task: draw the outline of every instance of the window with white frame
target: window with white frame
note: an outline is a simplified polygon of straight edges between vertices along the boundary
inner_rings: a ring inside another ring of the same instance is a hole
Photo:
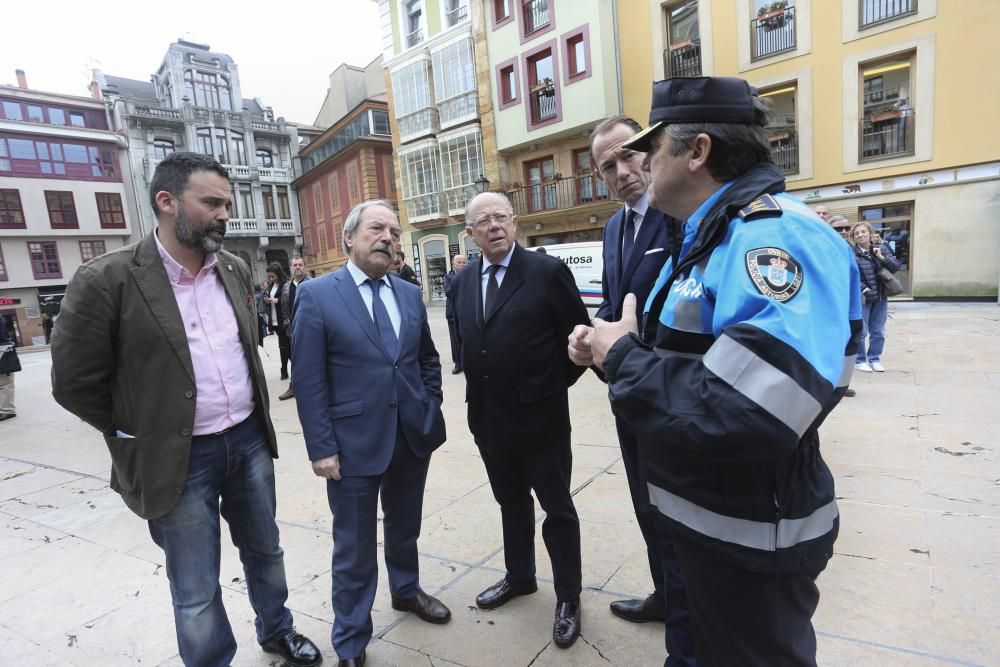
[[[440,209],[438,166],[437,162],[438,154],[436,142],[427,142],[421,146],[408,151],[399,153],[403,191],[403,199],[410,219],[424,216],[439,215]]]
[[[483,165],[481,133],[477,127],[474,132],[469,132],[450,138],[439,137],[439,149],[441,160],[442,188],[445,194],[447,209],[451,212],[464,209],[467,202],[477,194],[475,182],[484,171]]]
[[[395,112],[399,127],[400,138],[404,141],[434,130],[436,110],[432,107],[430,61],[422,58],[391,73]]]
[[[410,48],[422,42],[424,38],[422,27],[423,4],[423,0],[405,0],[402,4],[403,31],[405,43],[405,48]]]
[[[432,54],[432,66],[434,78],[435,99],[438,109],[439,119],[442,126],[476,116],[476,80],[471,37],[448,45]]]
[[[468,0],[445,0],[444,5],[446,24],[447,27],[452,27],[468,19],[469,17],[469,4]]]

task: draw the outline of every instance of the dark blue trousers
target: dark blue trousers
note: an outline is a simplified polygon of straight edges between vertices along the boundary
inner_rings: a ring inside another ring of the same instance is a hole
[[[373,630],[371,615],[378,579],[377,556],[377,509],[380,492],[383,513],[384,551],[391,595],[404,598],[414,597],[420,591],[417,540],[420,533],[424,487],[430,459],[416,457],[399,432],[392,458],[386,472],[376,476],[342,477],[340,481],[327,480],[328,501],[333,515],[332,604],[335,616],[331,637],[333,646],[339,657],[344,660],[359,656],[371,639]]]
[[[647,547],[647,556],[654,587],[654,593],[666,610],[665,642],[668,654],[666,662],[667,667],[695,665],[692,622],[684,585],[672,540],[664,529],[657,529],[657,511],[650,502],[647,484],[638,459],[638,446],[635,434],[624,421],[616,417],[616,423],[623,460],[633,505],[639,527]]]

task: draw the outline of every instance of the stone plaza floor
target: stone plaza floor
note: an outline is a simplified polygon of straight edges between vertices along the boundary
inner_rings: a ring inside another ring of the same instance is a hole
[[[821,665],[1000,665],[1000,308],[991,304],[897,303],[891,309],[884,374],[855,374],[856,398],[844,400],[822,428],[823,454],[835,473],[842,524],[833,560],[819,580],[822,597],[815,618]],[[665,655],[662,624],[633,625],[612,617],[607,604],[618,598],[646,595],[651,589],[642,541],[632,512],[605,387],[589,372],[570,391],[573,420],[573,491],[582,526],[584,583],[582,637],[570,650],[560,650],[550,642],[554,600],[549,562],[538,530],[539,592],[491,612],[476,609],[474,595],[504,575],[499,513],[465,420],[464,375],[451,375],[448,361],[443,364],[448,441],[433,457],[426,489],[420,550],[422,586],[451,606],[453,621],[437,627],[391,609],[383,565],[373,615],[376,634],[368,650],[369,665],[662,665]],[[50,396],[50,354],[46,351],[20,354],[24,370],[16,376],[18,417],[0,424],[0,665],[180,665],[162,553],[151,541],[145,524],[108,488],[109,456],[99,435],[57,406]],[[326,665],[337,664],[330,642],[330,517],[323,481],[311,475],[293,400],[280,402],[276,340],[270,336],[263,350],[281,456],[276,462],[279,521],[295,625],[323,648]],[[225,603],[239,644],[235,665],[281,664],[257,646],[240,563],[233,545],[223,537],[222,579]],[[446,358],[448,339],[442,308],[431,308],[432,331]]]

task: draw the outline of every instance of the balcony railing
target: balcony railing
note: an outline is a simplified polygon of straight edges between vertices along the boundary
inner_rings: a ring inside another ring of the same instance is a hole
[[[912,153],[914,149],[915,115],[912,109],[899,109],[868,115],[860,121],[860,148],[862,160],[875,159]]]
[[[227,222],[226,234],[234,236],[245,235],[258,235],[258,223],[256,219],[252,219],[230,218]]]
[[[515,214],[522,216],[546,211],[564,209],[596,203],[609,200],[607,191],[590,173],[579,176],[555,179],[539,184],[530,185],[505,192],[513,206]]]
[[[454,26],[461,22],[466,20],[468,16],[468,7],[464,5],[456,8],[446,13],[447,24],[449,27]]]
[[[525,29],[525,34],[529,34],[549,24],[550,19],[549,12],[549,5],[548,0],[530,0],[522,5],[523,14]]]
[[[751,61],[764,58],[795,49],[796,43],[795,7],[787,7],[782,9],[759,13],[757,17],[751,21],[751,38],[752,48]]]
[[[554,118],[557,112],[556,107],[555,96],[556,90],[555,85],[550,83],[546,86],[530,92],[530,103],[531,119],[533,123],[537,123]]]
[[[227,164],[226,168],[232,178],[238,178],[249,179],[251,176],[251,167],[244,165],[237,165]]]
[[[663,52],[665,78],[679,76],[688,77],[701,76],[702,70],[700,48],[700,42],[687,40],[672,45]]]
[[[289,234],[294,233],[294,224],[292,219],[273,219],[265,221],[265,229],[268,234]]]
[[[423,36],[422,29],[418,29],[412,32],[407,34],[405,38],[407,49],[415,46],[423,41]]]
[[[893,20],[917,12],[917,0],[859,0],[859,29],[870,27],[874,25]]]
[[[251,128],[256,132],[264,132],[274,134],[283,134],[282,128],[278,123],[261,119],[251,119]]]
[[[406,206],[408,218],[412,222],[414,218],[441,217],[441,198],[440,193],[436,192],[415,196],[404,200],[404,205]]]
[[[289,170],[282,168],[264,168],[258,167],[259,176],[261,179],[284,180],[289,180]]]
[[[439,121],[438,110],[433,107],[427,107],[423,109],[401,117],[397,119],[398,123],[400,139],[403,141],[408,141],[426,135],[436,133],[439,129]]]
[[[137,116],[147,117],[162,120],[183,122],[182,115],[180,110],[152,105],[138,105],[133,105],[133,114]]]
[[[797,135],[794,130],[769,130],[769,137],[772,160],[784,175],[795,174],[799,173],[799,161]]]

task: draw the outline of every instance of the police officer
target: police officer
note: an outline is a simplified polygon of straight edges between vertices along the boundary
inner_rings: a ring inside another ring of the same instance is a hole
[[[830,559],[839,523],[832,476],[820,454],[817,430],[847,388],[861,329],[860,284],[847,245],[803,203],[784,193],[785,182],[771,160],[765,126],[767,106],[741,78],[673,78],[654,84],[649,127],[624,145],[644,153],[653,178],[651,205],[687,222],[679,260],[666,262],[643,309],[643,326],[637,327],[635,299],[627,296],[622,319],[614,324],[595,319],[592,327],[579,326],[569,338],[569,353],[575,363],[599,365],[607,376],[613,408],[639,433],[639,454],[660,530],[666,530],[675,543],[694,621],[696,659],[699,665],[815,665],[816,641],[811,619],[820,598],[815,579]]]

